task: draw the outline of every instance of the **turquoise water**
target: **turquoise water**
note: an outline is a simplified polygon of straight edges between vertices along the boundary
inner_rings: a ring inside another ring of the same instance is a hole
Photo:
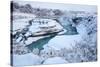
[[[72,25],[66,25],[68,26],[63,26],[67,31],[67,32],[63,34],[65,35],[74,35],[78,34],[78,33],[75,27],[70,26]]]
[[[57,35],[57,33],[53,33],[55,34],[52,34],[48,37],[43,38],[36,41],[26,46],[27,47],[32,51],[34,48],[38,48],[40,50],[44,49],[43,48],[43,44],[44,46],[47,42],[48,44],[49,39],[50,40]]]

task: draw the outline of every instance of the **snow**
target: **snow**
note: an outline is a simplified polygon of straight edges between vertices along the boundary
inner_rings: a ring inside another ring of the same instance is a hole
[[[39,37],[29,37],[25,42],[26,45],[32,44],[31,43],[43,38],[48,37],[50,36],[39,36],[41,37],[37,36]]]
[[[60,57],[52,57],[54,58],[49,58],[46,60],[45,60],[43,64],[60,64],[69,63],[67,61]]]
[[[19,20],[20,19],[25,21],[30,20],[36,17],[34,14],[30,14],[17,12],[13,12],[13,19],[15,20]]]
[[[31,31],[33,33],[40,31],[39,26],[40,25],[35,24],[29,27],[29,31]]]
[[[38,56],[31,53],[27,53],[29,54],[21,55],[13,55],[13,65],[15,66],[19,66],[30,65],[34,65],[41,64],[41,58]]]
[[[23,37],[18,37],[20,38],[16,39],[16,42],[20,42],[22,38]]]
[[[49,41],[47,45],[43,46],[46,48],[46,46],[48,46],[54,48],[55,50],[59,50],[63,48],[69,49],[73,49],[71,48],[75,47],[76,42],[80,42],[81,40],[81,36],[79,35],[64,35],[60,36],[57,36],[53,38]]]
[[[63,31],[58,33],[58,35],[66,33],[68,31],[65,29],[63,29]]]
[[[32,23],[32,25],[30,26],[29,31],[30,31],[33,33],[40,31],[42,30],[39,27],[51,27],[51,26],[56,26],[52,29],[53,30],[53,29],[62,30],[64,28],[59,23],[55,21],[50,19],[35,19],[34,21],[38,20],[37,21],[41,21],[42,22],[42,21],[45,21],[48,22],[47,24],[45,23],[46,24]],[[45,28],[44,30],[46,30]],[[47,29],[48,30],[48,29]],[[42,31],[43,31],[43,30]]]
[[[15,12],[14,11],[13,16],[25,16],[34,18],[37,17],[33,14],[25,13]]]
[[[57,22],[55,23],[56,25],[56,29],[60,29],[60,30],[64,28]]]
[[[27,37],[32,34],[32,33],[28,31],[29,32],[26,32],[25,36]]]
[[[81,24],[77,25],[76,27],[77,31],[80,35],[85,36],[87,33],[86,28],[82,23],[81,21]],[[84,23],[84,22],[83,21],[83,23]]]
[[[23,20],[19,20],[13,21],[13,31],[16,30],[25,28],[28,24],[29,23],[25,22],[24,18]]]
[[[29,37],[25,42],[26,45],[28,45],[35,41],[39,40],[40,39],[44,37]]]
[[[41,25],[41,26],[46,27],[52,26],[56,25],[57,22],[53,20],[49,19],[40,19],[40,21],[49,22],[46,24]]]
[[[25,42],[26,46],[27,45],[31,44],[34,40],[34,39],[35,38],[32,37],[28,38]]]
[[[30,14],[24,13],[14,12],[13,15],[13,20],[14,18],[13,23],[13,30],[23,29],[24,28],[28,25],[29,25],[28,21],[35,18],[35,15],[34,14]],[[22,17],[24,18],[21,18]]]

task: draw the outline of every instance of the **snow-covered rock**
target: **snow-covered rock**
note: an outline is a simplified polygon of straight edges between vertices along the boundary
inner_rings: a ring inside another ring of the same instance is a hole
[[[19,43],[21,41],[22,37],[21,36],[17,38],[19,39],[16,39],[16,42]]]
[[[33,33],[33,35],[40,35],[48,33],[58,32],[63,30],[63,28],[59,23],[54,20],[48,19],[40,19],[36,18],[38,19],[33,19],[32,24],[29,28],[29,31]]]
[[[13,65],[15,66],[19,66],[30,65],[34,65],[41,64],[42,61],[40,57],[31,53],[27,53],[29,54],[19,55],[13,55]]]
[[[33,33],[40,31],[39,26],[38,24],[33,24],[35,25],[31,25],[29,28],[29,31]]]
[[[28,38],[25,42],[26,45],[28,45],[32,43],[33,41],[34,43],[34,39],[35,38],[32,37]]]
[[[31,35],[32,35],[32,33],[28,31],[27,31],[25,35],[27,37]]]
[[[60,57],[52,57],[54,58],[49,58],[45,60],[43,64],[60,64],[69,63],[67,61]]]

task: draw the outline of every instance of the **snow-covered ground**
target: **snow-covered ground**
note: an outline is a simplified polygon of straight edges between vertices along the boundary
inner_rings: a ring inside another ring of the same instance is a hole
[[[32,65],[36,65],[41,64],[42,60],[38,55],[34,55],[33,53],[27,53],[29,54],[19,55],[13,55],[13,65],[15,66],[19,66]]]
[[[68,63],[66,60],[60,57],[52,57],[54,58],[49,58],[46,60],[45,60],[43,64],[63,64]]]
[[[13,29],[12,27],[13,31],[20,29],[19,30],[25,29],[24,28],[28,25],[27,21],[26,21],[23,19],[19,20],[17,20],[13,21]]]

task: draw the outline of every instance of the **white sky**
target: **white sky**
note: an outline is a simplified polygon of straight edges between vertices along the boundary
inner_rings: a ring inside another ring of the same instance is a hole
[[[93,12],[97,12],[97,6],[93,5],[85,5],[71,4],[67,4],[57,3],[53,3],[43,2],[29,1],[19,1],[15,0],[13,1],[17,2],[22,5],[27,4],[31,4],[31,6],[37,8],[35,7],[45,8],[58,9],[70,11],[82,11]]]

